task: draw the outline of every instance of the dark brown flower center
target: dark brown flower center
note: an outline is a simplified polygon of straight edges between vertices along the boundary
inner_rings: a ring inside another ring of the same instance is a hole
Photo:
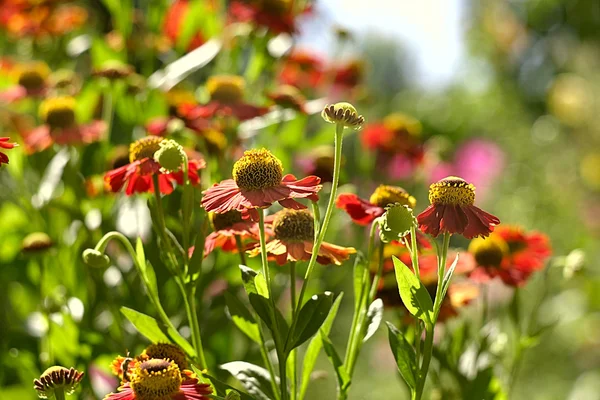
[[[152,359],[164,359],[162,360],[167,359],[172,360],[179,368],[181,370],[187,369],[189,366],[184,351],[178,346],[172,344],[166,343],[155,343],[157,344],[152,344],[145,349],[143,354],[148,357]]]
[[[214,76],[208,79],[206,86],[212,100],[228,104],[240,102],[243,99],[245,86],[245,81],[241,76],[229,75],[223,75],[219,76]]]
[[[67,97],[57,97],[44,100],[40,105],[40,112],[41,116],[45,122],[50,128],[51,130],[68,128],[75,125],[75,112],[76,100],[72,97],[65,96]]]
[[[308,211],[302,210],[285,210],[278,213],[273,223],[273,226],[276,238],[281,240],[297,242],[304,241],[312,241],[314,238],[314,223],[313,216]]]
[[[243,221],[242,214],[238,211],[232,210],[225,213],[220,214],[214,213],[210,213],[209,215],[215,231],[224,229],[229,228],[235,224]]]
[[[478,265],[486,267],[499,267],[501,264],[503,259],[509,252],[509,247],[505,241],[496,235],[493,235],[487,238],[477,238],[472,240],[469,246],[469,251],[474,257]]]

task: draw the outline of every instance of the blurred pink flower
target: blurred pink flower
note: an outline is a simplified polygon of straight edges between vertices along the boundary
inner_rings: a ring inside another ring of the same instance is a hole
[[[505,164],[505,154],[501,148],[495,143],[491,141],[483,139],[472,139],[462,144],[455,152],[454,159],[452,162],[440,162],[432,167],[429,172],[429,180],[431,184],[447,176],[458,176],[475,185],[477,189],[477,197],[480,199],[485,198],[491,187],[501,174]]]

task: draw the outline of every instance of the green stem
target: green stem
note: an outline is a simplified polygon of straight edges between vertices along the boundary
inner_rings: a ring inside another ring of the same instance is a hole
[[[159,186],[158,175],[154,174],[152,178],[153,179],[154,191],[157,207],[157,215],[159,228],[158,230],[161,238],[165,245],[166,249],[167,256],[170,264],[169,268],[170,272],[174,275],[178,275],[178,267],[176,259],[173,258],[174,256],[173,250],[171,246],[171,240],[168,236],[166,232],[166,224],[164,210]]]
[[[296,264],[293,260],[290,264],[290,299],[292,318],[293,322],[296,318],[297,309],[296,304]],[[291,400],[296,400],[297,394],[297,349],[293,349],[290,354],[290,366],[291,386],[290,390],[291,394]]]
[[[239,235],[235,235],[235,239],[237,248],[240,258],[242,265],[247,265],[245,254],[245,253],[241,239]]]
[[[438,279],[435,298],[434,303],[434,319],[433,321],[434,325],[437,320],[441,307],[443,300],[441,295],[442,291],[442,284],[446,268],[447,255],[451,234],[447,233],[444,233],[441,254],[438,254]]]
[[[418,248],[416,228],[414,225],[411,228],[411,245],[409,249],[409,250],[411,254],[411,260],[413,269],[415,273],[415,275],[420,281],[420,271],[418,263]]]
[[[65,396],[64,389],[62,388],[56,388],[54,391],[54,396],[56,400],[65,400]]]
[[[434,324],[426,322],[426,336],[424,348],[423,353],[423,361],[420,369],[418,374],[417,385],[414,396],[415,400],[420,400],[422,397],[429,367],[432,355],[433,347],[434,328]]]
[[[276,398],[275,400],[280,400],[279,388],[277,387],[275,370],[270,358],[268,354],[268,350],[266,346],[266,342],[262,326],[262,322],[257,324],[259,330],[260,340],[260,347],[261,355],[270,375],[271,384],[273,392]],[[254,318],[258,321],[260,321],[258,316],[255,313]]]
[[[343,133],[344,127],[342,124],[337,124],[334,143],[335,147],[334,166],[333,176],[330,195],[327,208],[325,213],[323,222],[319,230],[319,233],[313,246],[311,257],[308,264],[303,284],[299,295],[298,306],[302,306],[305,294],[311,274],[316,264],[319,251],[324,238],[335,206],[336,196],[338,186],[341,167]],[[295,320],[292,326],[295,327]]]
[[[105,88],[103,93],[102,116],[103,121],[106,123],[107,133],[106,132],[107,138],[106,142],[110,144],[112,131],[113,113],[113,103],[112,88],[108,82],[108,88]]]
[[[261,258],[263,273],[267,284],[268,294],[274,306],[274,300],[272,294],[271,284],[270,273],[268,262],[268,256],[266,248],[266,241],[264,219],[264,211],[261,209],[258,210],[259,218],[259,235],[261,251]]]
[[[196,285],[189,285],[189,289],[186,294],[184,283],[179,279],[177,279],[184,301],[189,323],[191,328],[192,342],[198,356],[199,365],[201,369],[207,368],[207,365],[205,357],[201,338],[201,334],[196,307],[196,298],[195,300],[196,289]]]

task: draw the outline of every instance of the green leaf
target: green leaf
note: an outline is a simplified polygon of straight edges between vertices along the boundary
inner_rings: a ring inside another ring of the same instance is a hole
[[[256,321],[244,305],[233,295],[228,292],[225,292],[225,297],[228,313],[230,317],[236,326],[253,341],[259,344],[261,343],[259,329]]]
[[[145,280],[148,286],[148,291],[154,296],[158,299],[158,290],[156,276],[154,269],[151,263],[147,261],[146,265]]]
[[[300,394],[299,398],[300,400],[304,399],[310,380],[310,376],[313,370],[320,352],[323,346],[321,335],[320,333],[312,338],[304,356]],[[343,293],[340,293],[334,302],[325,321],[320,329],[324,334],[329,335],[332,326],[336,316],[343,297]]]
[[[271,378],[269,372],[263,368],[247,362],[241,361],[236,361],[221,365],[220,368],[226,370],[238,379],[251,396],[258,400],[271,400],[276,398],[271,385]],[[277,385],[279,385],[279,379],[277,379]]]
[[[459,256],[459,254],[457,254],[450,268],[447,270],[442,282],[442,287],[441,298],[439,303],[441,304],[446,295],[447,292],[454,272],[458,262]]]
[[[355,311],[360,307],[360,303],[361,295],[365,285],[365,278],[368,274],[365,274],[367,267],[367,261],[362,253],[359,252],[355,258],[354,266],[353,271],[354,293]]]
[[[397,257],[393,256],[393,260],[399,292],[403,302],[408,311],[413,315],[427,323],[432,323],[433,304],[430,296],[428,292],[421,282],[417,279],[413,272],[401,261]]]
[[[168,327],[167,330],[168,333],[173,342],[178,345],[192,358],[196,358],[197,354],[194,349],[192,345],[176,331],[170,327]]]
[[[165,334],[155,319],[147,315],[126,307],[121,307],[121,313],[134,325],[138,332],[154,343],[159,342],[170,342],[170,339]]]
[[[416,388],[416,378],[417,374],[416,357],[414,350],[410,344],[406,340],[403,335],[393,324],[386,322],[389,333],[389,343],[398,367],[399,372],[409,387],[413,389]]]
[[[380,299],[375,299],[371,304],[368,309],[366,317],[367,326],[367,330],[363,339],[363,343],[370,339],[376,332],[379,327],[382,320],[383,314],[383,301]]]
[[[207,377],[210,382],[214,388],[218,396],[225,396],[228,390],[234,390],[239,393],[242,400],[257,400],[244,392],[243,392],[238,389],[236,389],[212,376],[207,374],[202,374],[202,376]]]
[[[313,295],[304,305],[297,316],[297,322],[294,331],[290,333],[286,345],[286,352],[288,352],[304,343],[319,331],[321,326],[325,320],[332,306],[333,300],[333,293],[329,292],[325,292],[322,294]]]
[[[256,277],[259,273],[248,267],[244,265],[239,265],[240,270],[243,284],[247,294],[258,294],[255,282]]]
[[[334,368],[338,381],[338,386],[340,390],[345,390],[349,386],[351,382],[351,378],[347,372],[342,362],[342,361],[329,338],[322,330],[320,333],[324,349],[331,363]]]

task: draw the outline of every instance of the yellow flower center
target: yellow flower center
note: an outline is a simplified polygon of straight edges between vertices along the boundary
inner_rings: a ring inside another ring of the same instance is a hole
[[[33,62],[21,65],[17,69],[17,76],[18,84],[29,90],[34,90],[43,88],[46,80],[50,74],[50,69],[44,62]]]
[[[232,175],[239,188],[246,190],[257,190],[264,189],[276,186],[280,184],[283,176],[283,170],[281,161],[266,149],[250,150],[245,152],[243,157],[238,160],[234,165]]]
[[[475,187],[461,178],[451,176],[443,179],[431,185],[430,184],[429,197],[430,204],[455,205],[468,206],[474,204],[475,196]]]
[[[160,144],[163,140],[163,138],[155,136],[148,136],[131,143],[129,150],[129,156],[130,162],[138,161],[147,158],[154,158],[154,153],[160,149]]]
[[[57,97],[44,100],[40,105],[40,115],[45,122],[50,128],[51,130],[56,129],[62,129],[70,127],[75,124],[75,114],[76,100],[72,97],[66,96],[64,97]]]
[[[285,210],[278,213],[273,223],[273,226],[276,238],[281,240],[298,242],[305,241],[312,241],[314,238],[314,220],[312,216],[308,211],[302,210]]]
[[[211,76],[207,81],[206,86],[212,100],[228,104],[240,102],[243,98],[245,87],[245,80],[240,76],[230,75]]]
[[[411,208],[414,208],[417,200],[401,187],[384,185],[380,185],[373,193],[370,198],[369,201],[373,204],[383,208],[391,204],[400,203],[401,205],[405,205]]]
[[[478,265],[489,267],[499,267],[504,257],[509,254],[510,249],[507,243],[501,238],[493,234],[486,238],[476,238],[471,241],[469,245],[468,250],[474,257]]]
[[[186,356],[184,352],[179,346],[168,343],[155,343],[157,344],[152,344],[145,349],[142,356],[146,356],[151,359],[168,359],[173,361],[177,365],[180,370],[188,369],[189,365],[187,361]]]
[[[393,113],[384,118],[383,122],[385,127],[391,130],[396,132],[405,130],[405,131],[414,136],[419,136],[422,130],[422,126],[420,122],[412,117],[401,113]]]
[[[235,224],[243,221],[242,214],[238,211],[232,210],[225,213],[220,214],[214,213],[210,213],[209,217],[212,223],[214,230],[216,231],[228,228]]]
[[[131,376],[131,386],[136,396],[136,399],[143,400],[159,400],[170,399],[172,395],[178,393],[182,382],[181,373],[175,362],[163,359],[151,359],[138,365]]]

